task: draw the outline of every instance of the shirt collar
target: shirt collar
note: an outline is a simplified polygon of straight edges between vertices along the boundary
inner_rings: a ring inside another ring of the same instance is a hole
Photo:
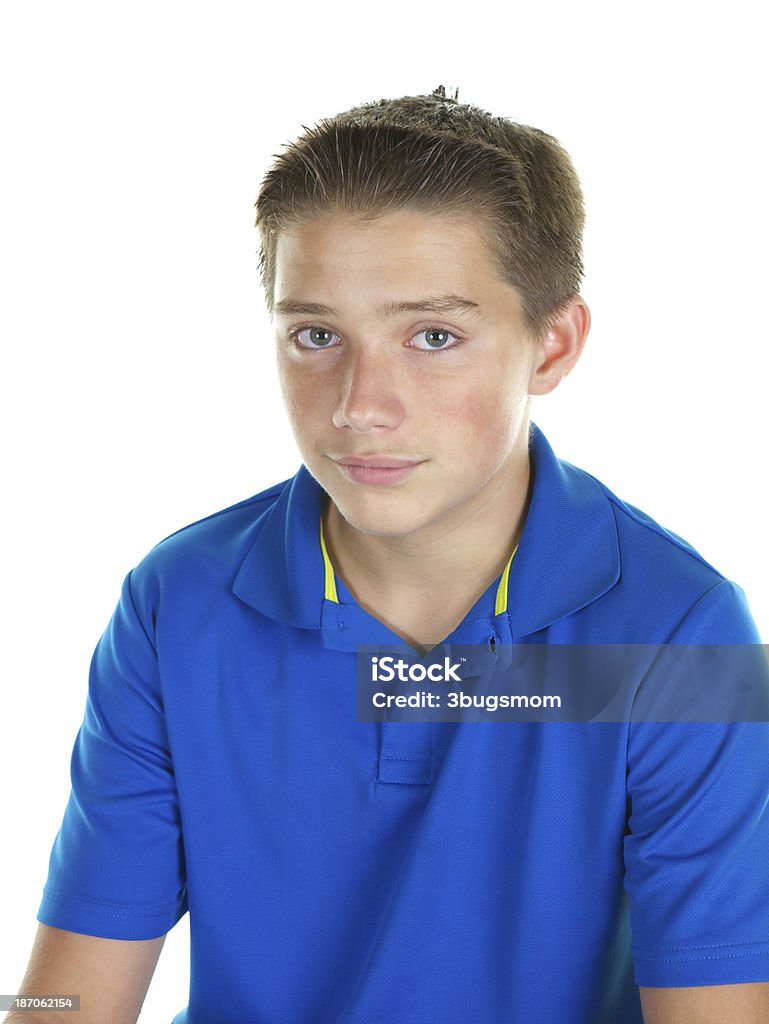
[[[490,588],[491,602],[488,618],[501,642],[530,635],[579,610],[608,591],[620,577],[619,543],[611,504],[602,485],[589,474],[556,457],[541,430],[532,421],[529,434],[529,453],[534,479],[531,499],[521,538],[509,573],[507,611],[493,615],[497,583]],[[326,644],[341,649],[351,649],[362,640],[350,616],[366,616],[370,625],[376,621],[356,605],[335,605],[326,598],[326,568],[321,548],[319,526],[325,493],[303,465],[255,524],[255,538],[239,568],[232,587],[234,593],[248,605],[275,620],[297,628],[322,629],[327,641],[330,631],[339,633],[340,609],[345,609],[347,640]],[[395,636],[383,626],[384,633],[372,641],[391,639]]]

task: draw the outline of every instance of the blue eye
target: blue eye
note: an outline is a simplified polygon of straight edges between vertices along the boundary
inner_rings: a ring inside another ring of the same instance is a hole
[[[335,347],[340,341],[337,335],[327,329],[313,326],[300,329],[290,332],[299,347],[307,349],[320,349],[324,348]],[[310,337],[306,340],[300,337],[308,331]],[[336,338],[336,343],[332,340]]]
[[[341,337],[333,332],[320,326],[311,326],[291,330],[288,335],[301,350],[316,351],[336,347],[342,343]],[[411,340],[410,346],[422,352],[429,353],[454,348],[462,344],[462,340],[451,331],[440,327],[429,327],[418,332]]]
[[[450,348],[459,343],[459,339],[451,332],[443,328],[435,327],[420,330],[414,337],[415,340],[424,334],[424,344],[419,344],[415,342],[413,346],[421,351],[432,351]],[[454,339],[452,342],[448,339]]]

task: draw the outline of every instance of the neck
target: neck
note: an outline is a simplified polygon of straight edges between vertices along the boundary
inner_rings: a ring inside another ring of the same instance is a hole
[[[461,518],[448,515],[424,529],[404,536],[386,536],[364,533],[346,522],[330,499],[324,512],[324,533],[332,565],[360,604],[404,638],[421,645],[440,642],[460,621],[503,570],[522,533],[531,490],[531,475],[527,448],[523,449],[461,511]],[[426,609],[421,619],[419,609]]]

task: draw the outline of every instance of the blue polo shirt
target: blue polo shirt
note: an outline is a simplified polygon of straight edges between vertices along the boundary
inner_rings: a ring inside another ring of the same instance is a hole
[[[324,556],[318,529],[325,493],[303,467],[292,479],[176,532],[153,548],[125,579],[117,607],[93,655],[85,715],[71,758],[72,791],[53,849],[38,920],[58,928],[125,940],[160,936],[190,914],[191,980],[189,1003],[174,1024],[592,1024],[641,1022],[638,985],[681,986],[769,980],[769,723],[364,722],[355,713],[357,645],[399,642],[391,631],[356,604]],[[459,643],[760,643],[743,593],[687,544],[583,471],[557,458],[534,423],[529,434],[534,487],[519,546],[504,576],[493,583],[448,640]]]

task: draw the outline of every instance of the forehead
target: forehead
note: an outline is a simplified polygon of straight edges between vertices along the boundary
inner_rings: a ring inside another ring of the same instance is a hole
[[[275,286],[275,304],[293,299],[327,301],[326,295],[334,294],[337,299],[365,293],[385,305],[394,299],[405,300],[411,292],[438,292],[464,296],[477,303],[489,302],[498,290],[515,291],[502,280],[483,225],[468,214],[427,213],[414,210],[404,210],[367,219],[352,213],[331,212],[303,220],[280,231],[276,241]]]

